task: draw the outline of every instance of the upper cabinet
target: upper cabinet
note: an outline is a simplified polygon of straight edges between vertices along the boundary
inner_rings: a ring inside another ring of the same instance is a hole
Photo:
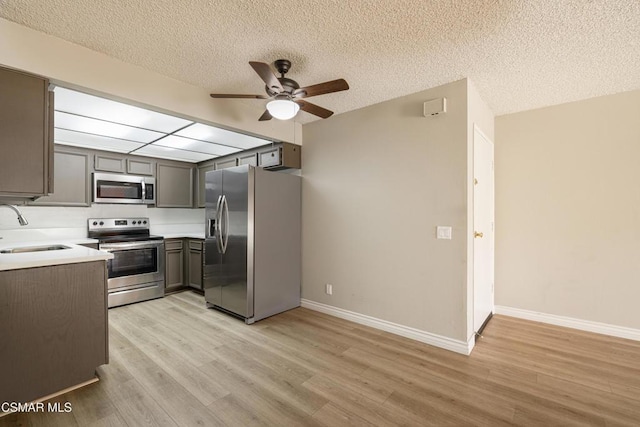
[[[53,192],[53,92],[49,92],[49,81],[41,77],[0,67],[0,93],[2,97],[0,104],[0,182],[0,199],[13,200],[35,199]]]
[[[113,154],[96,154],[94,161],[94,170],[98,171],[120,173],[126,173],[126,159],[125,155]]]
[[[206,189],[205,190],[206,180],[206,172],[215,170],[215,164],[211,164],[207,166],[198,167],[197,182],[197,192],[196,196],[197,206],[195,207],[203,208],[205,207],[206,199],[205,193]]]
[[[30,204],[35,205],[58,206],[77,206],[86,207],[91,205],[91,179],[89,170],[90,158],[89,154],[80,150],[64,147],[56,146],[54,155],[55,169],[54,177],[55,193],[42,197]]]
[[[155,176],[155,162],[150,160],[143,160],[127,158],[127,173],[135,175]]]
[[[156,180],[157,186],[156,207],[183,208],[193,208],[193,174],[194,168],[186,165],[174,164],[158,162]]]

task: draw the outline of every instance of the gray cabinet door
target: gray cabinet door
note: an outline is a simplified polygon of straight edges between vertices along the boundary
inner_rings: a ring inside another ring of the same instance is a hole
[[[53,107],[48,90],[49,81],[43,78],[11,70],[0,68],[0,154],[0,197],[26,198],[43,196],[49,193],[49,176],[53,151],[52,142],[52,120],[50,120],[50,111]]]
[[[108,362],[107,286],[106,261],[90,262],[0,271],[0,324],[3,349],[0,353],[0,402],[30,402],[94,378],[96,368]]]
[[[184,283],[184,268],[183,243],[181,239],[167,239],[165,242],[165,290],[171,290],[177,288],[182,287]]]
[[[246,164],[253,166],[258,166],[258,160],[257,153],[251,153],[253,154],[242,155],[238,157],[238,166]]]
[[[206,172],[211,171],[215,169],[215,165],[210,165],[198,168],[197,183],[197,192],[196,196],[197,200],[197,207],[201,208],[205,208],[206,197],[205,193],[206,181]]]
[[[54,161],[55,165],[54,180],[55,189],[53,194],[38,199],[30,204],[34,205],[57,206],[90,206],[91,202],[89,164],[89,154],[85,153],[66,152],[62,149],[58,148],[54,154]]]
[[[155,175],[155,162],[151,161],[135,159],[127,159],[127,173],[134,175],[144,175],[151,176]]]
[[[115,154],[113,155],[102,155],[96,154],[94,164],[94,170],[99,171],[113,172],[120,173],[125,173],[126,169],[126,158]]]
[[[188,261],[188,276],[187,285],[198,290],[202,290],[202,266],[203,262],[202,255],[202,241],[198,240],[188,240],[188,247],[187,255]]]
[[[157,188],[156,207],[186,208],[193,208],[193,167],[180,165],[158,163],[156,180]]]
[[[281,165],[281,151],[279,147],[277,147],[258,153],[259,162],[259,166],[264,168],[269,167],[277,166]]]
[[[237,166],[237,158],[233,157],[235,158],[219,161],[215,163],[215,169],[217,170],[224,169]]]

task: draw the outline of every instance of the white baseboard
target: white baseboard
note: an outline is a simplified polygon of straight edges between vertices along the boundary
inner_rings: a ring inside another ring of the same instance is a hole
[[[495,306],[495,312],[498,314],[535,321],[591,332],[622,338],[640,341],[640,330],[631,328],[590,321],[567,317],[543,313],[527,310],[503,306]]]
[[[377,329],[385,331],[454,352],[469,355],[475,344],[475,341],[473,337],[467,342],[438,335],[410,327],[394,323],[355,312],[320,303],[305,299],[301,299],[301,306],[313,310]]]

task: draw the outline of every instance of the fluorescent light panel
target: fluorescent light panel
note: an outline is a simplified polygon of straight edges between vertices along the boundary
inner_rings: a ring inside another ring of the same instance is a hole
[[[206,125],[199,123],[194,124],[176,133],[175,135],[225,145],[242,149],[249,149],[269,144],[271,141],[242,134],[211,126]]]
[[[69,130],[82,132],[139,142],[149,143],[165,135],[161,133],[147,130],[90,118],[83,117],[56,111],[54,121],[55,127]]]
[[[54,129],[54,142],[58,144],[90,148],[114,152],[127,153],[143,146],[145,144],[131,141],[83,133],[61,129]]]
[[[55,110],[108,121],[166,133],[171,133],[194,122],[180,118],[110,100],[59,87],[55,87]]]
[[[235,153],[241,151],[240,149],[192,139],[180,137],[174,135],[170,135],[151,144],[161,146],[193,151],[220,156]]]
[[[131,153],[131,154],[175,160],[190,162],[196,163],[218,157],[214,155],[182,150],[172,148],[153,145],[147,145]]]
[[[60,87],[55,87],[55,132],[54,141],[58,144],[89,148],[190,162],[198,162],[269,144],[271,141],[191,121]],[[166,135],[175,131],[175,135]]]

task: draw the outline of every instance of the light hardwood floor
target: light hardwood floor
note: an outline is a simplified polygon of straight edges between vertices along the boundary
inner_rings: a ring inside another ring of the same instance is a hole
[[[72,413],[11,414],[0,419],[0,425],[49,426],[129,425],[276,426],[315,425],[337,426],[454,425],[559,425],[640,425],[640,343],[495,315],[469,358],[336,318],[301,308],[249,325],[221,313],[205,309],[203,297],[187,291],[161,299],[110,310],[110,364],[98,369],[101,381],[54,399],[60,402],[72,402]]]

